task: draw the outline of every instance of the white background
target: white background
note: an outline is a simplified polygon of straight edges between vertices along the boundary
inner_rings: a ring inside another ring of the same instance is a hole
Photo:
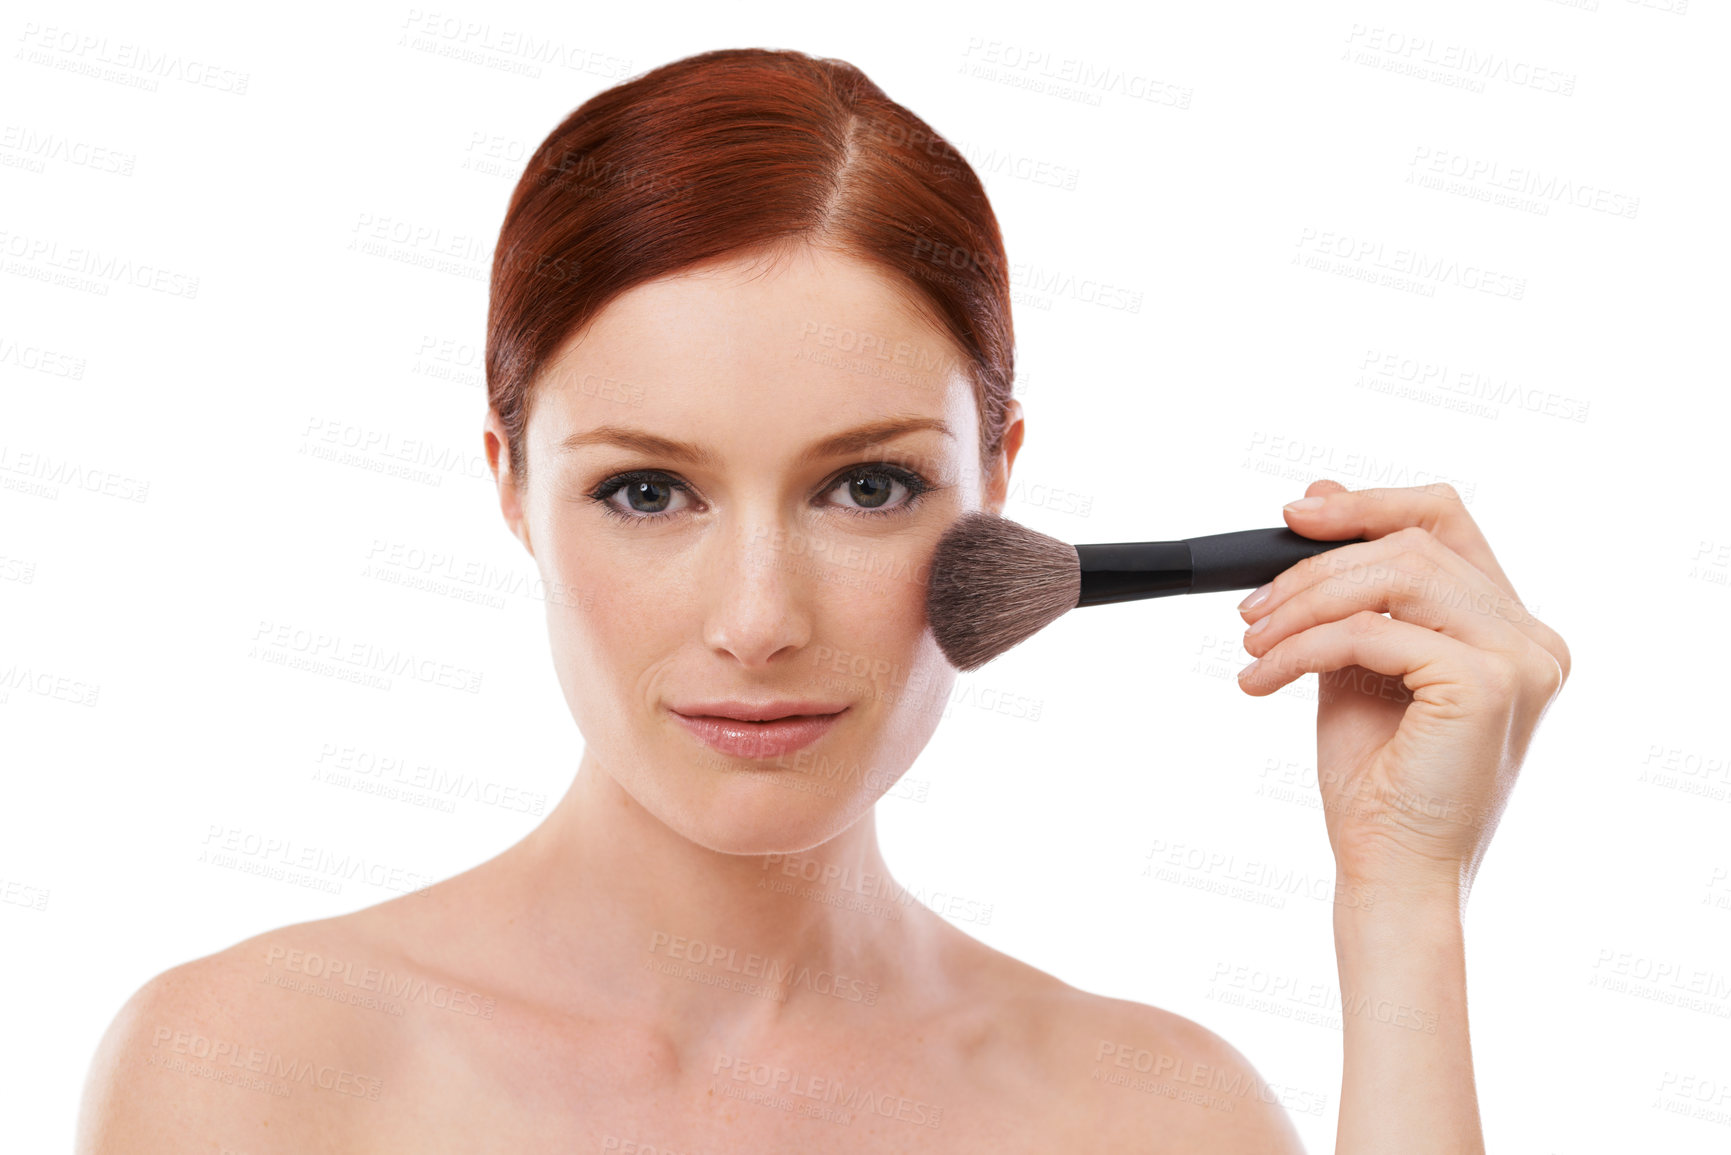
[[[985,179],[1016,267],[1019,386],[1029,421],[1009,515],[1071,542],[1169,538],[1266,525],[1317,476],[1358,488],[1448,480],[1460,488],[1520,595],[1571,644],[1575,674],[1541,729],[1467,911],[1469,983],[1480,1101],[1493,1151],[1722,1151],[1731,1146],[1731,750],[1722,717],[1731,530],[1725,508],[1725,14],[1709,3],[1514,0],[1463,4],[1161,5],[1126,22],[1074,4],[954,12],[929,4],[656,7],[546,4],[235,7],[29,3],[6,16],[0,149],[0,939],[6,991],[0,1085],[9,1150],[64,1149],[94,1044],[122,1001],[151,975],[269,928],[373,905],[395,892],[350,881],[334,895],[200,862],[208,841],[236,830],[441,879],[496,854],[537,820],[503,802],[418,806],[318,780],[341,750],[482,777],[496,798],[560,797],[581,751],[553,674],[529,560],[501,523],[481,455],[486,274],[505,203],[526,154],[577,104],[629,75],[710,47],[783,46],[848,59],[959,146]],[[963,929],[1084,989],[1152,1003],[1200,1020],[1240,1048],[1284,1095],[1311,1150],[1332,1147],[1341,1033],[1300,1020],[1301,998],[1250,999],[1260,986],[1334,992],[1329,903],[1268,884],[1224,897],[1198,884],[1270,870],[1326,884],[1332,870],[1314,785],[1314,676],[1263,700],[1239,692],[1239,594],[1090,608],[959,682],[948,720],[879,815],[885,851],[900,880],[992,908]],[[388,692],[263,661],[254,639],[284,625],[480,672],[478,694],[399,676]],[[424,442],[456,463],[429,483],[303,454],[322,431]],[[383,221],[421,238],[364,253],[350,243]],[[1187,886],[1141,876],[1155,848],[1180,861]],[[525,34],[560,50],[523,74]],[[464,601],[478,571],[508,592]],[[1417,258],[1406,286],[1376,279]],[[444,574],[445,593],[404,584]]]

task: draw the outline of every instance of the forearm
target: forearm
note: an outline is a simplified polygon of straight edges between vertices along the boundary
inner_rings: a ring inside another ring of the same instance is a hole
[[[1360,901],[1345,900],[1335,908],[1334,925],[1342,998],[1344,1065],[1336,1155],[1358,1155],[1396,1151],[1409,1155],[1476,1153],[1484,1150],[1473,1076],[1467,1017],[1461,899],[1457,894],[1376,888],[1355,892]]]

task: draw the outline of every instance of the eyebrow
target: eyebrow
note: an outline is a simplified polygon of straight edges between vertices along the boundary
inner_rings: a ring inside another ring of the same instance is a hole
[[[864,425],[833,435],[808,447],[796,462],[802,465],[862,450],[913,433],[930,430],[954,440],[956,435],[943,420],[929,417],[894,417]],[[714,454],[699,446],[665,438],[645,431],[617,425],[604,425],[588,431],[567,436],[558,445],[565,453],[589,445],[612,445],[687,464],[706,467],[715,464]]]

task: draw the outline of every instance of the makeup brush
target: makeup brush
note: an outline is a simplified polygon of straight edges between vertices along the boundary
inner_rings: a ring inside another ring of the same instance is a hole
[[[973,671],[1028,638],[1072,608],[1155,597],[1257,588],[1302,559],[1365,539],[1325,541],[1305,538],[1285,526],[1232,532],[1167,541],[1071,545],[989,512],[975,511],[961,516],[940,539],[930,568],[926,602],[927,616],[939,647],[955,668]]]

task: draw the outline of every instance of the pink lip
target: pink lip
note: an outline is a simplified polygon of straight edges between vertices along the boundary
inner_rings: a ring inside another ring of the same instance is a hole
[[[824,715],[802,715],[758,722],[708,715],[688,715],[673,711],[674,716],[697,738],[719,752],[743,758],[758,759],[775,757],[807,746],[829,731],[845,713],[845,706],[842,711]]]
[[[777,700],[752,703],[739,700],[719,700],[708,702],[689,702],[673,708],[674,712],[690,717],[709,716],[746,721],[771,721],[797,715],[823,715],[839,713],[847,707],[847,703],[829,703],[813,700]]]

